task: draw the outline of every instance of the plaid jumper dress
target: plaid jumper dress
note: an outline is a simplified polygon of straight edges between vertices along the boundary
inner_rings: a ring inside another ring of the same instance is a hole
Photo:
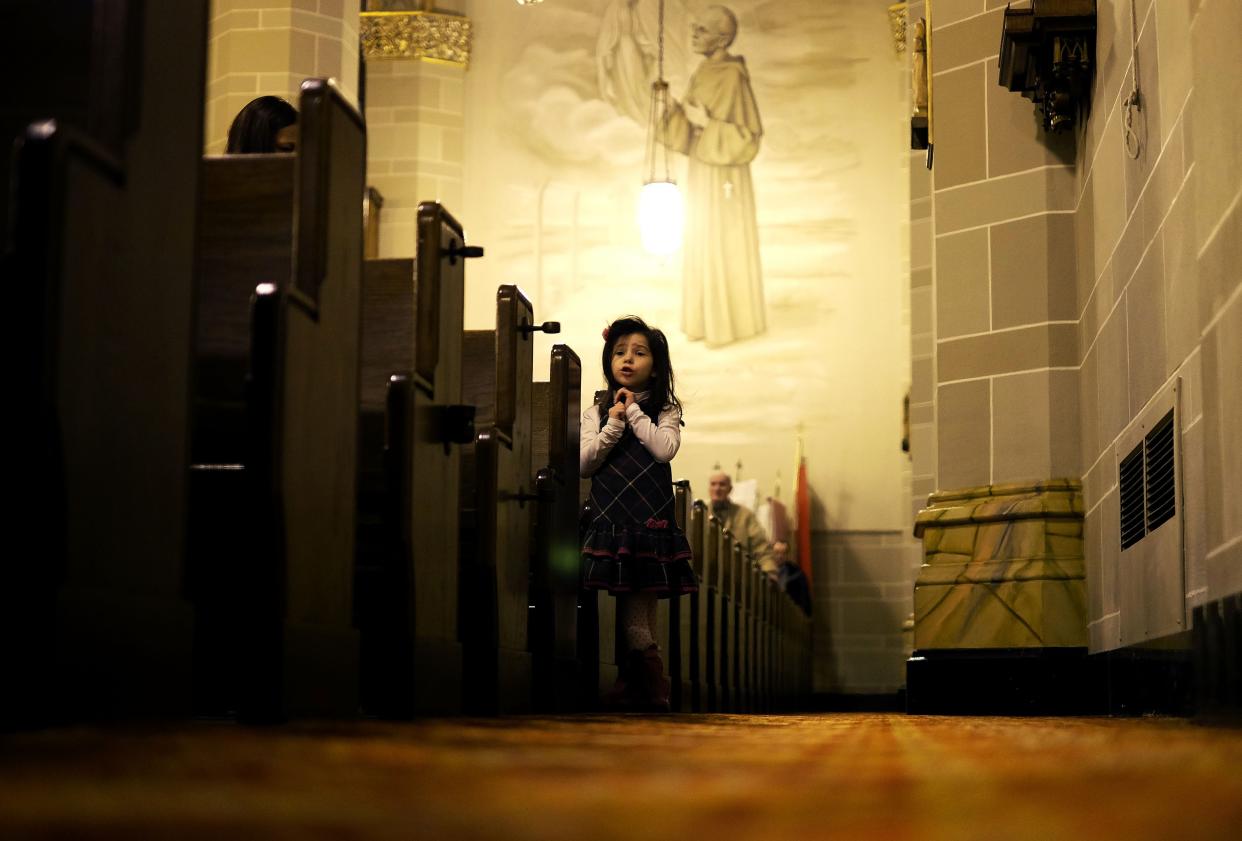
[[[671,465],[657,461],[628,426],[592,477],[582,552],[585,588],[606,589],[611,593],[650,592],[663,597],[698,591],[697,580],[689,562],[691,550],[683,531],[676,526]],[[640,407],[654,422],[658,421],[658,409],[641,402]],[[607,423],[608,413],[601,410],[600,429]]]

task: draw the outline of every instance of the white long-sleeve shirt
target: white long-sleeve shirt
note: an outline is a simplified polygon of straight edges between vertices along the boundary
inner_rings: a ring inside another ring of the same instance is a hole
[[[592,476],[603,463],[611,449],[621,438],[628,423],[638,439],[657,462],[667,463],[672,460],[679,448],[681,413],[676,407],[667,406],[659,413],[657,422],[653,422],[635,401],[626,408],[625,419],[611,417],[601,429],[598,405],[593,405],[584,412],[581,421],[580,446],[580,473],[583,478]]]

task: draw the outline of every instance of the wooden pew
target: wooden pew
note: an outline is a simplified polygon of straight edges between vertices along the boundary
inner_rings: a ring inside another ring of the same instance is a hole
[[[618,650],[624,637],[623,630],[618,628],[618,614],[615,598],[607,592],[593,589],[580,589],[578,608],[579,669],[582,677],[580,691],[581,709],[596,709],[599,696],[613,687],[618,677],[620,659],[626,652]],[[591,482],[590,478],[579,478],[579,509],[583,512],[579,520],[579,544],[583,538],[585,525],[591,519],[587,506]]]
[[[736,658],[738,697],[738,710],[742,712],[751,712],[750,658],[749,654],[751,617],[749,607],[751,584],[751,557],[740,543],[735,545],[735,567],[738,576],[737,593],[737,603]]]
[[[762,633],[762,598],[765,575],[760,571],[757,563],[752,563],[750,569],[751,583],[748,600],[750,619],[749,623],[748,668],[748,681],[750,689],[750,710],[753,714],[762,712],[762,688],[760,674],[761,641]]]
[[[533,507],[534,551],[531,564],[531,611],[529,631],[533,658],[535,703],[537,710],[563,712],[580,708],[580,683],[577,630],[580,571],[578,454],[580,424],[581,362],[572,349],[559,343],[551,349],[550,381],[534,383],[532,397],[532,476],[539,502]]]
[[[749,688],[746,681],[746,648],[747,644],[746,629],[748,619],[746,612],[747,589],[749,583],[747,554],[740,542],[735,541],[732,547],[733,555],[732,571],[734,576],[733,591],[733,626],[731,643],[732,651],[731,671],[734,692],[733,696],[734,712],[748,712],[748,698]]]
[[[691,506],[689,516],[689,524],[686,530],[693,554],[692,565],[699,582],[699,592],[688,595],[686,605],[682,608],[683,625],[683,676],[687,689],[688,705],[683,704],[683,711],[702,712],[708,708],[707,689],[707,666],[709,658],[709,646],[707,628],[708,603],[711,597],[708,587],[708,576],[706,572],[707,550],[707,506],[702,500],[695,500]]]
[[[765,576],[762,598],[762,631],[760,661],[760,679],[762,698],[762,712],[769,713],[773,711],[773,648],[775,631],[773,625],[773,607],[778,590],[775,582]]]
[[[508,285],[498,288],[496,330],[466,331],[463,347],[463,401],[477,407],[475,444],[464,448],[461,469],[461,523],[459,617],[465,672],[465,709],[474,712],[517,712],[531,708],[531,658],[528,644],[531,517],[528,505],[537,500],[531,475],[531,402],[534,332],[558,332],[559,325],[534,323],[532,306],[517,287]]]
[[[9,691],[0,696],[0,721],[14,725],[137,715],[177,715],[189,711],[192,610],[184,595],[187,393],[192,302],[193,235],[202,106],[188,91],[201,82],[206,46],[206,2],[193,0],[182,8],[102,2],[65,4],[15,0],[0,8],[0,39],[6,54],[5,94],[0,99],[4,160],[0,163],[2,276],[11,323],[6,335],[17,384],[6,420],[14,447],[12,482],[18,493],[4,515],[10,538],[0,569],[0,647]]]
[[[697,666],[697,658],[691,651],[698,638],[694,628],[691,603],[698,594],[688,594],[683,597],[675,597],[670,600],[669,613],[670,642],[667,660],[671,687],[670,706],[673,712],[693,712],[694,691],[692,685],[694,666]],[[686,535],[692,551],[691,566],[696,569],[697,562],[696,558],[701,552],[701,520],[697,519],[689,480],[680,480],[675,483],[675,508],[677,525]]]
[[[739,712],[737,661],[738,596],[739,580],[737,565],[736,539],[730,529],[723,529],[722,540],[718,555],[721,561],[722,630],[720,677],[721,675],[722,712]]]
[[[362,229],[358,212],[365,161],[365,129],[361,116],[328,81],[310,79],[302,85],[300,146],[296,156],[270,155],[204,159],[204,198],[200,209],[195,408],[192,448],[191,590],[197,607],[197,687],[224,687],[223,696],[199,694],[213,703],[227,702],[244,720],[277,721],[288,715],[353,714],[357,709],[357,634],[351,626],[354,546]]]
[[[161,79],[144,79],[143,53],[177,55],[181,63],[176,73],[167,74],[174,82],[186,80],[201,72],[204,54],[206,0],[193,0],[184,6],[184,14],[199,17],[168,38],[168,45],[144,45],[144,24],[168,25],[164,9],[145,10],[138,0],[8,0],[0,5],[0,44],[5,54],[5,93],[0,99],[0,146],[5,152],[0,177],[0,232],[8,232],[10,204],[9,152],[31,123],[54,120],[61,129],[70,129],[123,167],[125,163],[125,142],[138,132],[143,103],[144,87],[159,86]],[[190,103],[163,103],[158,106],[185,120]],[[148,125],[143,132],[179,133],[190,126],[156,128]]]
[[[722,593],[724,564],[721,549],[724,539],[723,533],[724,529],[723,522],[709,512],[705,540],[705,558],[704,567],[705,579],[708,583],[707,609],[704,613],[705,621],[704,633],[707,650],[705,679],[707,684],[706,711],[715,712],[724,712],[726,700],[722,678],[724,631],[724,602]]]
[[[751,653],[750,648],[754,633],[754,616],[751,610],[750,600],[755,588],[754,570],[755,566],[754,559],[741,544],[737,544],[738,592],[738,690],[741,712],[754,712],[754,684],[750,681]]]
[[[438,202],[419,205],[416,259],[367,260],[363,275],[358,508],[354,616],[361,635],[362,707],[371,714],[389,718],[407,718],[415,714],[451,714],[461,710],[461,654],[457,623],[459,445],[473,441],[473,407],[461,405],[461,359],[465,258],[482,256],[482,249],[466,246],[461,225]]]
[[[372,186],[368,186],[364,194],[363,205],[364,249],[364,258],[369,261],[379,259],[381,214],[384,201],[382,195],[378,189]]]

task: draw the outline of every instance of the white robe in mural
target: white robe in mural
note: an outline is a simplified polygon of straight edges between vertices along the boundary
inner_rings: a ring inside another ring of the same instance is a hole
[[[743,58],[730,56],[702,62],[691,78],[685,101],[705,108],[708,118],[702,129],[690,125],[680,104],[671,109],[665,131],[669,146],[689,156],[686,185],[686,225],[684,243],[682,330],[690,340],[704,339],[709,346],[723,345],[763,333],[766,324],[754,194],[749,167],[759,149],[763,127]]]
[[[648,34],[636,3],[631,0],[614,0],[604,12],[596,47],[598,84],[601,98],[615,107],[618,112],[631,118],[644,127],[648,123],[651,97],[651,82],[656,76],[657,45]]]

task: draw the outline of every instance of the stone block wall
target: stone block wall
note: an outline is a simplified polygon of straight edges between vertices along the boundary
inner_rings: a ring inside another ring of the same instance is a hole
[[[464,97],[464,68],[405,59],[376,59],[367,62],[368,181],[380,191],[384,198],[380,238],[380,257],[414,257],[417,205],[423,200],[438,200],[454,213],[462,213]]]
[[[921,190],[921,174],[911,167],[912,409],[915,503],[930,485],[943,490],[1002,482],[1082,476],[1086,514],[1084,537],[1092,651],[1120,646],[1119,595],[1132,571],[1122,563],[1119,535],[1117,444],[1153,401],[1179,384],[1182,556],[1162,557],[1164,589],[1152,597],[1182,599],[1188,626],[1191,607],[1242,591],[1242,383],[1235,371],[1242,347],[1239,201],[1242,197],[1242,147],[1236,141],[1242,114],[1235,101],[1242,73],[1231,54],[1236,32],[1242,31],[1242,5],[1226,0],[1134,0],[1114,0],[1098,0],[1095,80],[1090,114],[1076,132],[1054,137],[1041,132],[1031,102],[998,86],[996,58],[1004,0],[935,0],[933,14],[933,97],[936,155],[928,191]],[[1142,101],[1127,134],[1127,101],[1136,84]]]
[[[814,691],[818,694],[890,694],[904,686],[905,653],[901,627],[913,610],[912,570],[919,564],[920,548],[906,532],[817,532],[813,534],[814,578]]]
[[[1133,121],[1140,154],[1132,158],[1125,146],[1125,100],[1133,86],[1135,68],[1129,3],[1103,0],[1099,4],[1101,71],[1096,80],[1095,107],[1087,133],[1091,154],[1078,161],[1079,227],[1085,242],[1079,253],[1080,336],[1083,395],[1082,431],[1089,539],[1099,546],[1091,553],[1093,648],[1108,649],[1118,646],[1119,594],[1125,573],[1117,537],[1119,517],[1115,441],[1149,402],[1175,380],[1180,380],[1184,550],[1179,578],[1187,617],[1195,606],[1242,590],[1242,388],[1234,370],[1242,352],[1242,311],[1237,253],[1240,229],[1238,202],[1242,194],[1242,160],[1234,135],[1240,124],[1235,98],[1242,72],[1228,57],[1242,14],[1236,2],[1149,0],[1137,3],[1137,68],[1143,107]]]
[[[1029,102],[998,87],[997,53],[1004,2],[934,2],[931,21],[935,154],[931,185],[933,245],[930,305],[933,310],[936,485],[944,489],[1076,475],[1078,467],[1074,255],[1073,137],[1059,137],[1052,143],[1040,143],[1038,123]]]

